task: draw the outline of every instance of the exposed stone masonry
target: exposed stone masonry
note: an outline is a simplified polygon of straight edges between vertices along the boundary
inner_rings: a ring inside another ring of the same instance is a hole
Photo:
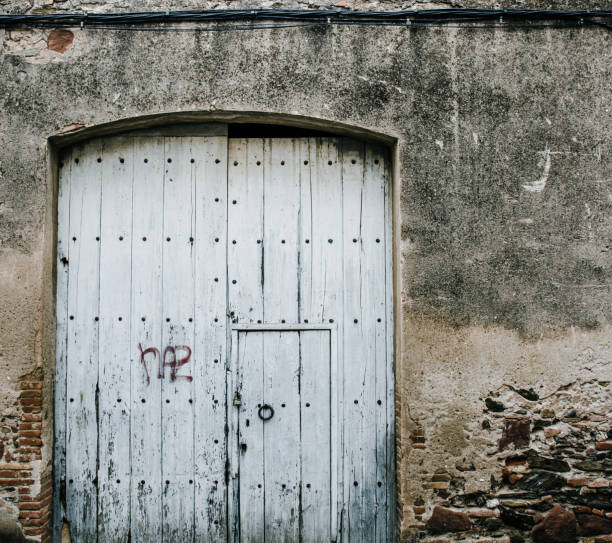
[[[424,487],[435,491],[431,505],[420,500],[412,507],[417,521],[412,537],[426,538],[439,543],[461,540],[493,541],[519,543],[530,540],[539,543],[575,543],[578,539],[591,543],[612,542],[612,398],[609,382],[581,381],[559,389],[548,397],[540,398],[533,389],[516,389],[506,386],[483,400],[483,418],[474,422],[473,433],[489,435],[489,444],[485,454],[498,465],[498,473],[491,475],[489,492],[465,492],[465,480],[479,475],[471,462],[459,463],[452,469],[437,469]],[[423,430],[418,428],[411,437],[415,448],[427,447]]]
[[[43,387],[42,372],[36,371],[21,379],[19,396],[13,412],[2,414],[0,430],[0,492],[5,503],[12,507],[17,515],[24,535],[31,541],[39,541],[43,543],[50,540],[50,526],[52,495],[52,466],[42,467],[42,391]]]

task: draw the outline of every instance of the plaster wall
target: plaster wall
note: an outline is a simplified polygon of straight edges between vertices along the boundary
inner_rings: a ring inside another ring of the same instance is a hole
[[[52,449],[54,346],[54,164],[47,138],[122,119],[177,112],[197,112],[198,120],[231,118],[233,111],[303,117],[375,131],[394,141],[398,190],[397,242],[397,411],[400,532],[403,540],[433,536],[440,530],[430,518],[436,506],[467,514],[471,537],[527,538],[539,536],[504,520],[504,507],[537,520],[557,503],[573,513],[606,517],[609,509],[595,507],[610,496],[610,439],[612,335],[610,327],[612,171],[610,164],[612,113],[610,32],[602,28],[518,29],[351,27],[273,29],[225,32],[196,31],[185,26],[185,31],[137,32],[110,30],[0,30],[0,470],[7,481],[0,489],[0,528],[44,541],[48,526],[24,514],[22,490],[45,507]],[[195,7],[156,3],[1,2],[3,12],[164,9]],[[533,454],[568,462],[562,485],[549,489],[518,488],[519,480],[538,472]],[[409,3],[376,2],[348,6],[363,9],[395,9]],[[503,493],[531,493],[518,505],[504,504]],[[306,7],[298,3],[258,2],[257,7]],[[583,471],[574,465],[584,461],[599,462],[599,470]],[[572,487],[568,480],[582,477],[587,482]],[[596,537],[612,531],[606,523]],[[596,0],[580,7],[603,7]],[[197,7],[227,7],[211,2]],[[586,446],[576,448],[572,435]],[[39,430],[39,437],[22,433]]]

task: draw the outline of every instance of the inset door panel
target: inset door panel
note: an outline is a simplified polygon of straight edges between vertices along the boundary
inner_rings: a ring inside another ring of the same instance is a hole
[[[300,329],[299,325],[286,325],[281,329],[256,325],[240,329],[235,327],[232,338],[234,400],[232,434],[238,471],[235,475],[233,492],[237,511],[236,538],[243,542],[285,542],[292,541],[327,542],[335,539],[337,500],[336,482],[337,464],[335,444],[338,438],[333,377],[335,373],[335,328],[317,328]]]

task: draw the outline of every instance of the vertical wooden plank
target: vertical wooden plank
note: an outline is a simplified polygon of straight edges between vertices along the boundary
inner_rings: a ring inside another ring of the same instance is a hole
[[[299,183],[300,194],[299,199],[298,252],[298,276],[300,296],[298,310],[298,322],[313,323],[320,322],[318,300],[314,299],[313,284],[313,259],[312,252],[313,248],[312,237],[312,174],[314,167],[312,161],[316,159],[316,150],[317,140],[313,138],[300,138],[297,142]]]
[[[394,228],[393,223],[393,193],[392,164],[389,151],[385,149],[379,149],[379,162],[384,164],[384,187],[385,207],[384,211],[385,233],[385,314],[386,357],[385,361],[386,375],[386,398],[385,409],[386,431],[385,441],[386,445],[386,486],[387,508],[387,541],[394,541],[396,537],[396,498],[397,494],[396,485],[396,443],[395,420],[395,374],[394,351],[394,291],[395,283],[393,269]]]
[[[72,151],[65,151],[59,160],[58,185],[57,253],[56,330],[55,397],[54,410],[54,458],[53,537],[58,539],[63,519],[66,514],[60,494],[60,490],[66,483],[66,411],[67,407],[66,386],[66,367],[68,319],[68,287],[70,250],[70,189],[72,158]]]
[[[301,493],[301,457],[300,424],[299,334],[295,332],[264,332],[264,363],[263,404],[269,404],[274,410],[274,416],[268,421],[256,420],[263,430],[265,484],[264,482],[265,504],[265,542],[270,543],[284,543],[288,541],[299,541]]]
[[[344,138],[342,150],[343,224],[344,235],[342,248],[344,263],[344,345],[345,367],[344,379],[345,397],[345,429],[351,433],[351,439],[345,442],[345,460],[348,464],[347,473],[347,487],[349,507],[348,516],[349,537],[351,542],[373,541],[373,527],[367,522],[365,496],[369,490],[366,486],[363,455],[366,444],[363,424],[367,408],[364,394],[366,385],[369,361],[367,340],[363,337],[364,333],[363,312],[364,308],[363,291],[365,269],[361,260],[362,229],[363,189],[363,144]]]
[[[307,139],[299,139],[300,211],[300,248],[299,252],[300,322],[307,323],[318,323],[323,321],[323,311],[326,301],[325,297],[328,278],[316,272],[314,266],[326,262],[319,256],[329,239],[313,238],[314,218],[319,220],[318,211],[313,209],[313,187],[315,192],[315,202],[319,201],[319,182],[317,176],[320,170],[317,164],[319,153],[319,140],[313,138]],[[303,529],[305,535],[317,530],[322,521],[315,509],[319,503],[325,503],[322,493],[323,479],[319,479],[321,488],[316,494],[303,489]],[[337,534],[337,497],[338,473],[330,473],[328,489],[336,503],[330,504],[329,515],[335,517],[328,519],[328,538],[334,539]],[[330,368],[327,375],[330,380],[329,399],[335,403],[330,407],[329,420],[330,427],[337,413],[337,376],[332,374]],[[339,436],[337,423],[335,423],[333,436],[330,432],[330,455],[337,460],[337,455]],[[303,459],[303,486],[307,473],[308,452],[304,448]],[[323,172],[333,166],[333,161],[331,166],[325,162]],[[307,421],[303,436],[310,430]],[[303,378],[308,384],[308,376],[303,373]],[[308,346],[301,346],[307,349],[305,355],[309,357]],[[308,410],[302,412],[304,416],[308,416]],[[341,213],[340,209],[335,212],[336,216]],[[317,526],[316,530],[312,526],[315,522]],[[331,286],[335,284],[331,277]],[[337,291],[331,294],[337,297]],[[303,372],[307,372],[304,365]],[[305,403],[302,397],[302,406]]]
[[[265,466],[264,449],[265,430],[262,422],[258,416],[258,409],[264,400],[264,358],[263,345],[265,332],[237,333],[238,344],[233,346],[238,352],[238,389],[242,404],[239,409],[239,431],[236,444],[240,464],[239,495],[240,541],[244,543],[256,543],[267,541],[265,527],[265,485],[264,470]]]
[[[226,346],[227,340],[226,295],[227,169],[227,138],[223,137],[193,138],[193,144],[195,199],[194,203],[195,223],[195,332],[193,356],[195,480],[195,541],[225,541],[227,530],[227,489],[225,479],[227,443],[225,428],[227,411],[226,398]]]
[[[264,175],[264,278],[263,293],[265,322],[297,322],[299,289],[298,282],[298,232],[300,191],[299,186],[297,144],[295,140],[285,139],[269,139],[264,141],[265,170]]]
[[[304,188],[305,177],[302,177],[302,193],[301,217],[310,217],[310,238],[304,229],[301,257],[303,261],[301,285],[302,321],[312,323],[322,322],[336,324],[338,328],[337,356],[339,363],[337,382],[330,384],[338,394],[331,394],[337,398],[336,412],[340,418],[338,441],[337,445],[341,452],[338,467],[338,503],[336,508],[341,520],[346,521],[344,497],[343,437],[343,369],[342,365],[343,331],[343,288],[342,221],[342,172],[339,160],[338,140],[334,138],[323,138],[309,140],[309,189]],[[346,532],[346,528],[337,519],[337,529]],[[310,286],[305,278],[310,276]],[[303,226],[309,224],[304,220]],[[331,534],[334,539],[337,534]]]
[[[161,352],[162,398],[162,470],[163,478],[162,521],[163,541],[189,541],[193,540],[194,510],[194,446],[192,373],[193,369],[192,355],[194,332],[193,320],[194,312],[194,270],[193,245],[194,241],[193,208],[193,181],[192,138],[168,137],[165,141],[164,157],[165,163],[164,189],[163,256],[162,348]]]
[[[162,284],[164,145],[163,137],[136,137],[133,141],[133,210],[132,261],[131,280],[132,284],[131,349],[131,486],[131,538],[134,543],[158,543],[161,532],[161,492],[162,488],[161,467],[161,381],[158,377],[162,322],[161,308],[162,298]]]
[[[270,332],[264,336],[264,401],[270,401],[277,413],[274,424],[264,425],[265,513],[265,530],[266,540],[271,542],[297,539],[299,527],[300,494],[299,419],[299,400],[295,402],[290,399],[295,393],[295,398],[299,398],[298,367],[299,347],[297,334],[285,334]],[[265,140],[264,208],[264,318],[266,322],[297,323],[299,294],[298,279],[299,171],[296,141],[288,139]]]
[[[228,264],[229,310],[233,322],[256,322],[263,320],[264,270],[264,172],[268,170],[264,160],[263,139],[231,139],[229,145],[228,176],[228,238],[227,242]]]
[[[365,272],[362,287],[362,298],[364,302],[363,323],[363,336],[365,344],[365,372],[363,401],[364,405],[362,426],[363,430],[364,510],[366,522],[371,524],[375,531],[369,534],[373,541],[387,542],[387,445],[386,395],[387,386],[386,289],[385,214],[385,166],[383,156],[377,147],[367,146],[365,155],[362,159],[363,176],[362,251],[362,266]]]
[[[263,218],[264,184],[263,139],[231,139],[229,143],[228,174],[228,294],[228,305],[232,322],[261,322],[263,318],[264,248]],[[232,344],[232,349],[238,351],[238,366],[234,384],[230,389],[228,411],[238,411],[238,425],[229,445],[232,450],[239,449],[241,443],[247,443],[247,451],[238,453],[240,466],[231,465],[231,474],[239,473],[236,501],[239,511],[235,512],[239,518],[240,540],[254,543],[264,541],[263,440],[262,428],[257,423],[257,404],[261,403],[263,395],[263,335],[236,334],[237,345]],[[233,398],[237,392],[242,397],[240,406],[233,406]]]
[[[67,373],[66,383],[67,397],[66,474],[67,516],[76,539],[85,543],[97,541],[97,491],[96,487],[98,442],[97,425],[98,332],[97,321],[99,306],[99,275],[100,193],[103,165],[96,160],[101,156],[101,144],[99,139],[73,148],[72,162],[69,221],[70,226],[68,288]]]
[[[132,207],[133,153],[130,139],[114,138],[105,142],[101,165],[103,173],[100,218],[100,328],[98,380],[99,384],[99,455],[98,478],[99,489],[98,538],[100,542],[112,542],[126,539],[129,531],[130,517],[130,368],[131,351],[130,336]]]
[[[329,543],[331,535],[331,430],[330,426],[331,418],[331,362],[330,358],[331,334],[327,331],[301,331],[300,336],[300,430],[302,455],[301,470],[301,501],[302,521],[299,540],[315,543]]]
[[[241,396],[235,394],[240,388],[239,378],[240,374],[239,349],[239,332],[233,329],[227,332],[229,337],[228,343],[229,367],[227,382],[226,396],[228,405],[227,414],[228,443],[226,477],[227,486],[228,542],[239,543],[241,536],[240,486],[241,482],[239,471],[241,467],[239,457],[239,419]]]

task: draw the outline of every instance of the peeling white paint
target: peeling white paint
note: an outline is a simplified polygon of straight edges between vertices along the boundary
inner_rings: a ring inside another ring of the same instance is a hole
[[[475,132],[472,133],[475,145],[479,145],[479,137],[477,133]]]
[[[545,159],[544,168],[541,176],[538,180],[531,182],[523,184],[523,189],[529,192],[542,192],[546,185],[550,173],[551,163],[551,153],[547,146],[544,151]]]
[[[444,144],[442,140],[435,140],[435,144],[442,150],[444,149]]]

